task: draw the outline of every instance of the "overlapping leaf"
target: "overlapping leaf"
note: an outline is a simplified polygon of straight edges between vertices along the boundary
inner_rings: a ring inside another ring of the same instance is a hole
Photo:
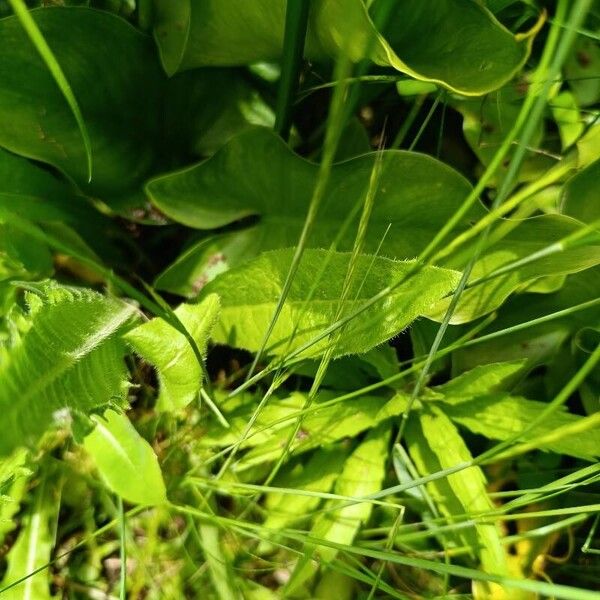
[[[305,218],[317,176],[318,166],[296,155],[273,133],[265,129],[256,128],[237,136],[211,159],[185,170],[154,179],[147,186],[147,192],[156,206],[174,220],[198,229],[215,229],[250,216],[260,216],[260,223],[255,227],[203,241],[185,253],[158,281],[159,287],[192,296],[202,284],[227,268],[233,267],[263,251],[296,245]],[[441,226],[446,223],[470,191],[469,183],[459,174],[439,161],[421,154],[397,151],[382,152],[381,171],[364,247],[365,252],[375,252],[383,241],[380,253],[391,258],[413,258],[422,250]],[[325,202],[308,243],[313,248],[328,247],[336,237],[346,216],[363,203],[377,154],[371,153],[334,165]],[[351,250],[356,234],[356,217],[338,242],[337,250]],[[484,216],[483,208],[475,207],[461,224],[461,229],[468,227],[469,220]]]
[[[163,411],[173,411],[184,407],[197,397],[202,385],[203,373],[196,357],[187,339],[159,316],[151,321],[140,325],[126,334],[125,338],[134,350],[157,368],[160,385],[160,390],[157,402],[157,409]],[[210,296],[198,305],[181,304],[174,312],[195,340],[201,352],[205,352],[211,330],[217,320],[219,309],[219,300],[217,296]]]
[[[376,64],[390,67],[421,80],[432,81],[464,94],[481,94],[501,86],[520,68],[528,56],[532,34],[512,36],[483,6],[468,0],[406,0],[393,7],[383,36],[377,29],[362,0],[315,0],[312,4],[306,44],[307,56],[319,60],[344,53],[357,62],[369,56]],[[230,0],[189,0],[173,3],[168,0],[155,0],[156,14],[155,33],[166,73],[202,66],[241,65],[265,60],[278,61],[282,51],[286,3],[282,0],[254,0],[241,3]]]
[[[94,430],[84,439],[84,447],[91,456],[108,488],[129,502],[145,505],[155,505],[163,503],[166,499],[166,491],[157,457],[149,443],[139,434],[125,415],[108,410],[103,418],[93,417],[95,424]]]

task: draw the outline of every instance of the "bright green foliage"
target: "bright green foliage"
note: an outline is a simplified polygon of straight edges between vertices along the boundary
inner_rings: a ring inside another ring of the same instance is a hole
[[[560,242],[580,230],[581,224],[571,218],[561,215],[542,215],[527,219],[515,226],[506,221],[497,226],[500,231],[504,225],[511,231],[481,256],[480,260],[475,264],[469,282],[474,285],[465,291],[452,318],[451,323],[464,323],[475,319],[490,312],[499,306],[513,293],[527,283],[540,278],[579,272],[600,264],[600,233],[590,234],[588,243],[569,246],[522,265],[509,272],[489,279],[481,283],[475,282],[491,276],[497,271]],[[456,269],[465,264],[473,248],[469,244],[466,249],[456,254],[445,266]],[[442,300],[429,315],[436,320],[441,320],[450,300]]]
[[[408,403],[408,397],[400,393],[391,398],[376,396],[366,396],[342,403],[334,403],[335,394],[324,391],[314,400],[312,411],[304,417],[301,430],[291,445],[291,452],[298,454],[349,437],[353,437],[364,431],[375,427],[384,420],[398,416],[405,410]],[[297,392],[286,398],[272,400],[261,412],[242,447],[251,449],[240,461],[236,468],[240,470],[277,458],[293,430],[293,420],[306,403],[306,394]],[[249,403],[225,415],[232,427],[226,433],[216,424],[211,425],[205,436],[200,440],[200,444],[210,446],[225,446],[239,440],[255,407]]]
[[[159,122],[155,117],[159,104],[159,85],[161,78],[158,62],[153,58],[150,41],[121,19],[106,12],[77,8],[52,8],[35,11],[33,17],[60,64],[80,106],[91,139],[93,168],[92,181],[89,187],[86,155],[79,128],[67,103],[37,51],[27,37],[16,17],[10,17],[0,20],[0,37],[5,43],[0,58],[0,144],[12,151],[54,165],[79,184],[98,193],[120,193],[135,185],[145,176],[154,159],[154,145],[147,143],[158,135]],[[120,68],[114,68],[117,60]]]
[[[49,600],[50,596],[222,600],[433,598],[488,600],[595,600],[600,586],[598,495],[600,360],[600,105],[598,3],[589,0],[0,0],[0,584],[1,599]]]
[[[102,478],[109,489],[129,502],[146,505],[157,505],[166,501],[166,491],[157,457],[149,443],[138,433],[126,415],[110,410],[102,417],[92,417],[95,424],[93,431],[84,439],[84,447],[92,457]]]
[[[49,570],[43,569],[38,573],[33,574],[36,569],[43,567],[49,562],[55,541],[55,528],[58,515],[60,490],[54,475],[49,471],[42,475],[34,491],[31,495],[31,504],[18,538],[7,557],[8,563],[8,568],[2,581],[2,588],[22,578],[26,578],[23,582],[16,585],[2,594],[3,599],[12,600],[51,600]]]
[[[87,289],[68,288],[45,282],[28,294],[31,316],[29,329],[18,343],[6,354],[0,367],[0,409],[2,413],[0,444],[0,455],[6,455],[18,446],[34,444],[45,430],[52,426],[67,423],[78,415],[103,410],[110,405],[120,405],[124,402],[126,374],[123,360],[124,346],[115,336],[133,318],[134,310],[130,305],[106,297]]]
[[[458,349],[453,356],[454,371],[459,373],[480,365],[526,358],[530,365],[539,364],[547,364],[557,353],[566,339],[586,325],[600,326],[600,312],[596,306],[588,309],[572,313],[561,318],[529,327],[469,348]],[[491,333],[508,329],[520,324],[592,301],[597,300],[600,296],[600,268],[596,267],[568,277],[563,287],[555,293],[547,294],[523,294],[510,298],[504,306],[502,312],[485,333]]]
[[[372,430],[347,459],[334,487],[335,494],[356,498],[363,498],[380,490],[383,478],[389,438],[389,429],[383,425]],[[317,517],[310,532],[310,537],[340,544],[351,544],[363,524],[367,522],[372,512],[373,504],[368,502],[357,502],[332,500],[327,502],[324,512]],[[286,588],[289,594],[315,573],[315,563],[310,562],[315,550],[314,544],[307,544],[304,555],[299,561]],[[336,549],[322,545],[316,552],[325,563],[332,561],[338,553]]]
[[[504,390],[521,375],[526,361],[521,359],[516,361],[492,363],[482,365],[455,377],[447,383],[434,388],[436,392],[444,395],[444,401],[450,403],[466,398],[476,397],[481,395]]]
[[[157,317],[149,322],[143,324],[128,332],[124,337],[134,350],[157,368],[160,385],[160,391],[157,401],[157,409],[163,411],[173,411],[183,408],[197,397],[202,385],[202,370],[188,341],[184,336],[161,318]],[[219,315],[219,300],[216,295],[206,297],[199,305],[182,304],[174,312],[192,336],[203,354],[206,350],[209,335]]]
[[[16,528],[16,523],[14,519],[20,508],[20,504],[27,491],[27,486],[32,473],[26,466],[27,451],[23,449],[19,449],[10,456],[0,461],[0,543],[3,543],[7,535]]]
[[[345,450],[338,447],[332,447],[315,453],[305,464],[297,464],[293,470],[286,473],[273,483],[278,487],[283,488],[316,492],[329,492],[342,469],[346,456]],[[269,512],[264,522],[265,528],[275,530],[282,529],[299,521],[306,520],[308,514],[319,505],[320,500],[317,496],[297,495],[273,492],[266,496],[265,505]]]
[[[436,409],[420,413],[419,423],[413,423],[407,433],[410,454],[422,476],[424,476],[471,461],[472,456],[456,428],[444,413]],[[451,521],[458,521],[492,510],[493,506],[486,492],[484,475],[479,467],[470,467],[441,480],[431,482],[428,487],[441,512],[449,517]],[[504,551],[501,544],[499,531],[494,523],[481,523],[458,532],[458,538],[473,551],[475,549],[484,569],[488,572],[503,574],[507,571]],[[473,542],[474,535],[478,540]]]
[[[206,293],[216,293],[222,298],[222,313],[214,334],[216,340],[250,350],[258,350],[265,330],[271,318],[292,258],[292,251],[275,251],[266,253],[243,267],[227,272],[205,288]],[[310,341],[332,323],[338,309],[340,295],[350,260],[350,254],[311,250],[307,250],[269,342],[270,353],[278,354],[288,352]],[[364,352],[394,336],[421,314],[425,313],[434,302],[451,291],[458,278],[457,272],[427,266],[405,283],[397,287],[384,298],[363,312],[360,321],[354,319],[344,328],[336,342],[334,356]],[[350,314],[371,298],[406,275],[413,263],[361,255],[358,261],[352,286],[343,307],[342,317]],[[303,356],[315,356],[327,346],[326,339],[309,347]],[[245,324],[240,328],[240,318]],[[309,296],[314,285],[314,292]]]
[[[527,58],[531,36],[513,36],[497,22],[489,12],[468,0],[407,0],[393,10],[386,28],[388,40],[378,32],[361,0],[315,0],[312,4],[306,43],[308,57],[320,59],[346,53],[355,63],[369,55],[375,63],[388,66],[421,80],[432,81],[465,94],[481,94],[500,86],[518,70]],[[236,65],[278,59],[281,53],[285,6],[283,0],[252,0],[241,4],[227,0],[187,0],[174,4],[166,0],[156,0],[157,16],[155,35],[160,48],[163,64],[168,73],[200,66]]]

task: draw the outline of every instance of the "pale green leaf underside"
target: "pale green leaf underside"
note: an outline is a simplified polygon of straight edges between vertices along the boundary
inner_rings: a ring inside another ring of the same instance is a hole
[[[292,260],[293,250],[282,250],[265,253],[241,267],[225,273],[205,287],[205,293],[218,293],[222,302],[222,312],[214,333],[214,340],[252,351],[258,350],[273,314]],[[305,252],[269,341],[269,353],[284,354],[310,341],[335,321],[350,257],[350,253],[338,253],[312,249]],[[416,318],[426,312],[434,302],[452,290],[459,277],[458,272],[426,266],[408,281],[402,284],[346,325],[337,340],[334,356],[364,352],[398,334]],[[408,272],[412,263],[362,255],[358,258],[350,291],[342,306],[342,316],[349,315],[378,293],[397,281]],[[305,357],[318,355],[330,342],[325,338],[301,353]],[[311,299],[307,302],[309,292],[316,282],[316,288]],[[318,274],[323,273],[317,283]]]
[[[470,452],[454,425],[444,413],[435,409],[434,412],[424,411],[419,414],[419,424],[413,422],[407,433],[410,453],[421,475],[425,476],[473,460]],[[432,482],[429,487],[441,513],[448,517],[450,521],[460,520],[465,514],[474,515],[492,510],[493,506],[487,494],[484,475],[479,467],[470,467],[439,481]],[[479,559],[485,571],[506,575],[506,560],[499,533],[494,523],[481,523],[458,533],[458,537],[478,554]]]
[[[124,338],[139,355],[157,368],[160,387],[156,408],[161,411],[173,411],[184,407],[197,397],[202,385],[202,370],[188,341],[183,334],[176,330],[159,316],[128,332]],[[219,314],[219,298],[215,295],[205,298],[199,305],[182,304],[174,312],[196,342],[201,352],[205,352],[209,336]]]
[[[384,36],[377,31],[362,0],[313,0],[311,8],[306,43],[306,55],[311,59],[322,60],[344,54],[356,63],[368,56],[377,64],[390,67],[421,80],[434,82],[464,94],[482,94],[499,87],[513,76],[528,57],[531,35],[513,36],[482,6],[469,0],[404,0],[393,9]],[[176,3],[165,0],[156,0],[155,35],[167,73],[203,66],[216,66],[248,64],[260,61],[279,61],[282,52],[285,12],[285,0],[248,0],[242,3],[231,0],[186,0]]]
[[[47,283],[39,285],[40,297],[30,293],[32,309],[31,326],[20,342],[10,349],[0,367],[0,410],[2,414],[0,442],[0,455],[6,455],[19,446],[34,444],[43,432],[54,424],[61,424],[68,420],[71,411],[87,414],[124,401],[126,374],[123,358],[124,346],[116,335],[135,314],[131,306],[89,290],[63,287]]]
[[[84,440],[84,447],[94,460],[99,472],[109,489],[129,502],[144,505],[157,505],[166,501],[166,491],[157,457],[149,443],[140,435],[125,415],[108,410],[102,418],[94,416],[95,428]]]

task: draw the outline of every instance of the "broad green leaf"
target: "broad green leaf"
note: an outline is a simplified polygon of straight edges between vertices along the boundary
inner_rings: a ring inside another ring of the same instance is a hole
[[[29,292],[30,327],[19,342],[8,350],[0,364],[0,407],[3,417],[0,426],[0,455],[6,455],[16,447],[34,444],[47,428],[69,422],[72,416],[100,411],[112,404],[123,403],[126,390],[126,374],[123,360],[124,348],[122,342],[114,336],[134,317],[134,308],[120,301],[103,296],[90,290],[64,287],[50,283],[43,283],[36,286],[37,293]]]
[[[24,234],[19,230],[14,228],[7,224],[0,223],[0,281],[12,279],[37,279],[50,276],[53,271],[52,257],[48,247]]]
[[[68,105],[45,64],[28,38],[16,17],[0,19],[0,37],[4,43],[4,49],[0,56],[0,145],[16,153],[48,163],[58,168],[85,189],[97,194],[120,192],[133,187],[143,179],[155,159],[155,140],[159,134],[160,88],[162,77],[150,40],[122,19],[108,12],[81,8],[54,8],[39,8],[31,14],[59,63],[78,101],[91,140],[93,164],[92,182],[88,185],[87,160],[79,129]]]
[[[252,351],[258,350],[273,314],[292,260],[293,250],[267,252],[251,262],[223,274],[204,288],[203,294],[216,293],[221,297],[222,305],[221,317],[214,331],[214,340]],[[350,253],[330,253],[320,250],[306,250],[269,341],[269,354],[281,354],[298,348],[334,322],[350,258]],[[416,318],[429,310],[433,303],[452,290],[458,278],[458,272],[426,266],[421,271],[346,324],[337,340],[334,356],[364,352],[396,335]],[[359,308],[368,300],[400,279],[410,268],[412,263],[361,255],[356,263],[355,276],[349,293],[342,307],[344,315],[348,315]],[[326,338],[301,353],[306,357],[318,355],[329,343]],[[306,302],[310,289],[317,285],[311,301]],[[318,282],[316,278],[326,264],[325,270]]]
[[[211,158],[195,166],[151,180],[145,188],[153,203],[167,216],[188,226],[201,229],[215,229],[250,216],[261,217],[257,226],[203,240],[186,252],[158,281],[162,288],[192,296],[203,284],[224,270],[252,257],[261,251],[295,246],[302,229],[318,173],[318,166],[293,153],[277,135],[263,128],[254,128],[237,136]],[[376,252],[381,245],[380,254],[392,258],[413,258],[425,247],[461,204],[470,191],[470,184],[455,171],[433,158],[420,154],[402,151],[384,151],[381,155],[381,171],[365,241],[365,252]],[[377,154],[370,153],[335,165],[331,174],[326,198],[308,243],[311,248],[326,248],[335,240],[343,220],[350,210],[363,204]],[[358,216],[339,242],[337,249],[343,251],[353,249]],[[485,215],[481,206],[475,206],[463,221],[458,229],[467,229],[471,220]]]
[[[370,432],[347,459],[334,487],[334,493],[355,498],[361,498],[380,491],[383,483],[390,433],[389,427],[381,425]],[[310,532],[311,537],[346,545],[351,544],[362,526],[368,521],[374,505],[367,502],[351,503],[347,501],[332,500],[327,502],[325,511],[318,515]],[[287,593],[291,592],[315,573],[317,567],[311,561],[312,554],[317,553],[324,562],[332,562],[339,551],[331,547],[307,545],[304,556],[300,559],[286,588]]]
[[[323,447],[313,454],[306,464],[299,463],[290,472],[283,474],[274,481],[273,485],[281,488],[294,489],[317,492],[329,492],[342,469],[346,456],[346,450],[337,447],[329,448]],[[321,501],[319,497],[272,492],[265,497],[265,507],[268,512],[263,525],[266,529],[279,530],[305,519],[308,514],[318,506]]]
[[[77,194],[72,185],[61,180],[46,169],[35,164],[31,161],[0,148],[0,207],[4,207],[21,217],[42,225],[59,222],[62,226],[69,226],[78,232],[95,250],[103,255],[109,254],[111,249],[107,243],[107,236],[114,237],[112,225],[108,219],[95,210],[87,200]]]
[[[456,428],[442,411],[432,407],[432,411],[421,411],[418,420],[414,417],[410,426],[407,430],[407,440],[411,456],[422,476],[450,468],[472,460],[471,454]],[[440,511],[451,522],[459,521],[462,514],[475,515],[492,510],[493,505],[487,494],[484,475],[479,467],[470,467],[457,473],[450,474],[446,478],[434,481],[427,486]],[[507,574],[506,558],[497,527],[494,523],[479,523],[470,528],[458,531],[457,535],[478,557],[484,570],[491,573]]]
[[[435,392],[443,394],[446,401],[451,401],[454,397],[459,399],[478,396],[504,390],[509,384],[514,383],[517,376],[521,374],[526,361],[522,359],[513,361],[481,365],[452,379],[447,383],[433,388]]]
[[[432,81],[464,94],[482,94],[498,87],[511,78],[524,63],[529,52],[533,32],[513,36],[482,5],[466,0],[405,0],[393,9],[385,32],[387,39],[377,31],[362,0],[313,0],[306,42],[306,56],[318,60],[345,54],[356,63],[369,56],[377,65],[388,66],[421,80]],[[176,3],[165,0],[155,0],[156,15],[155,32],[165,70],[169,73],[201,66],[222,66],[246,64],[262,61],[277,61],[281,56],[285,17],[285,2],[281,0],[251,0],[241,4],[231,0],[186,0]]]
[[[469,430],[492,439],[505,440],[522,431],[547,407],[546,403],[510,396],[506,394],[492,394],[460,402],[458,398],[453,399],[452,404],[444,407],[445,412],[450,418]],[[540,449],[592,461],[600,456],[600,432],[597,428],[542,445]],[[584,418],[561,410],[550,415],[541,424],[528,434],[528,439],[551,433],[562,427],[580,423]]]
[[[3,587],[23,577],[28,576],[25,581],[6,591],[2,595],[3,600],[51,600],[49,570],[45,569],[33,574],[35,570],[49,563],[55,540],[55,522],[58,516],[59,503],[57,486],[52,481],[51,472],[47,471],[41,475],[40,480],[31,498],[31,504],[23,520],[23,526],[15,543],[7,556],[8,568],[1,583]]]
[[[222,537],[222,533],[217,526],[209,523],[201,523],[199,526],[199,533],[205,558],[207,563],[212,582],[217,593],[219,600],[242,600],[233,572],[231,562],[227,560],[224,550],[224,546]]]
[[[109,489],[129,502],[144,505],[157,505],[166,501],[166,491],[157,457],[151,446],[136,430],[126,415],[108,410],[103,417],[91,417],[95,424],[94,430],[84,439],[84,447],[92,457],[102,478]]]
[[[590,223],[600,219],[600,159],[598,159],[583,170],[567,181],[563,188],[561,197],[562,203],[562,209],[564,213],[577,219],[585,223]]]
[[[139,326],[125,334],[124,339],[146,360],[157,368],[160,387],[160,391],[157,402],[157,409],[161,411],[174,411],[184,407],[197,397],[202,385],[202,370],[187,339],[159,316]],[[210,333],[218,317],[219,309],[219,298],[214,295],[206,298],[198,305],[182,304],[174,312],[195,340],[201,352],[205,353]]]

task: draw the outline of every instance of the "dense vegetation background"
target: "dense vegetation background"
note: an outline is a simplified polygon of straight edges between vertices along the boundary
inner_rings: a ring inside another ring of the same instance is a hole
[[[600,346],[600,2],[588,0],[342,0],[0,0],[0,598],[5,599],[356,598],[597,599],[600,592]]]

